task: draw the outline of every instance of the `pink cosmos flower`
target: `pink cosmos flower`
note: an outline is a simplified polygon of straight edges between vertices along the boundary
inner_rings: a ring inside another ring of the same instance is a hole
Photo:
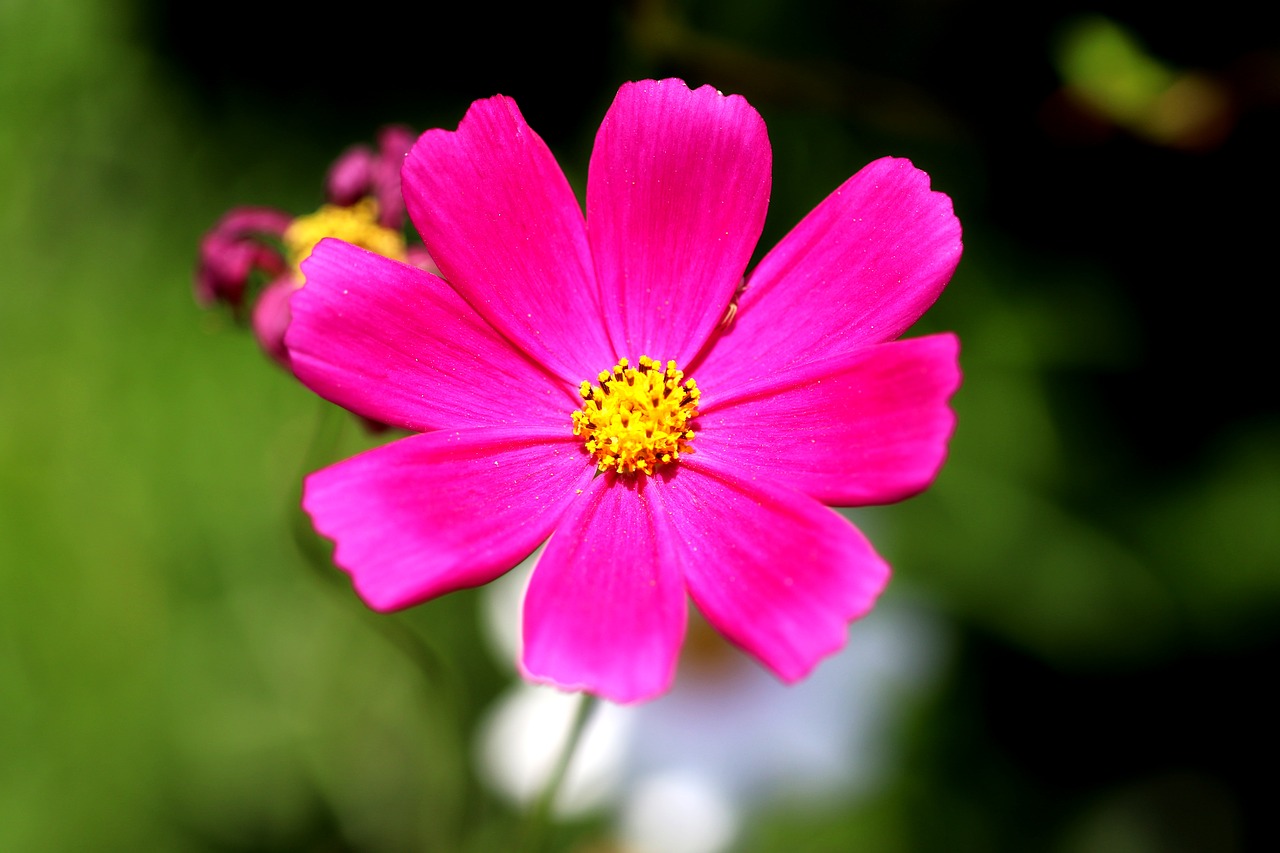
[[[667,79],[624,84],[604,119],[591,156],[584,213],[552,155],[508,97],[474,102],[456,131],[428,130],[404,161],[403,188],[409,214],[446,280],[337,241],[322,241],[302,267],[308,283],[294,295],[287,341],[295,374],[318,394],[368,417],[420,432],[311,474],[302,499],[319,532],[336,541],[335,559],[371,608],[391,611],[495,579],[546,542],[524,600],[522,671],[531,679],[628,703],[654,697],[670,686],[685,631],[688,597],[717,629],[787,682],[796,681],[844,644],[849,622],[868,612],[887,581],[889,568],[858,530],[830,507],[898,501],[928,486],[943,462],[955,420],[947,401],[958,385],[957,339],[949,334],[895,341],[940,294],[961,256],[960,229],[947,196],[930,191],[927,176],[902,159],[878,159],[845,182],[766,255],[740,288],[765,218],[771,180],[771,151],[762,117],[743,99]]]

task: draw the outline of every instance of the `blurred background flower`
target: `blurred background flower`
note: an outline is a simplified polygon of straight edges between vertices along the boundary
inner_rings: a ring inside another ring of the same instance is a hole
[[[488,651],[474,592],[376,620],[360,608],[338,572],[315,573],[291,537],[301,470],[385,440],[346,422],[336,441],[315,442],[318,401],[190,294],[199,238],[233,206],[314,211],[334,157],[389,123],[453,127],[473,98],[511,94],[581,189],[593,133],[620,81],[671,74],[746,96],[768,122],[776,169],[765,247],[859,166],[884,153],[910,157],[956,202],[967,245],[957,276],[918,332],[952,329],[964,340],[957,438],[935,489],[905,504],[866,512],[897,572],[883,602],[889,613],[917,604],[946,644],[925,689],[901,693],[875,774],[833,796],[759,802],[740,826],[733,797],[698,799],[692,784],[634,806],[592,809],[566,821],[555,840],[580,850],[618,849],[624,828],[692,804],[708,837],[728,826],[733,851],[1238,851],[1279,847],[1268,778],[1277,710],[1267,677],[1280,650],[1280,410],[1269,312],[1280,128],[1280,9],[1232,0],[1208,8],[1132,4],[832,3],[821,0],[648,0],[513,7],[403,5],[334,21],[302,3],[236,0],[200,7],[154,0],[11,0],[0,5],[0,412],[0,850],[493,850],[518,831],[519,813],[472,771],[480,722],[510,686],[510,670]],[[861,767],[856,740],[831,742],[844,767]],[[877,663],[897,672],[898,639]],[[789,721],[819,710],[778,711]]]
[[[393,259],[413,263],[436,274],[438,270],[423,246],[405,244],[406,212],[400,189],[400,167],[416,136],[403,125],[390,125],[380,129],[378,149],[362,144],[350,145],[330,166],[324,181],[325,203],[313,212],[296,216],[269,207],[237,206],[223,214],[200,240],[195,272],[195,298],[204,307],[226,306],[234,319],[241,321],[247,316],[262,351],[287,369],[293,369],[283,339],[291,319],[290,298],[305,280],[299,265],[322,239],[333,237]]]
[[[656,700],[626,707],[605,703],[591,717],[556,804],[562,818],[597,811],[607,814],[612,837],[630,853],[722,853],[752,830],[754,813],[772,808],[807,814],[847,806],[881,787],[894,775],[897,738],[913,704],[935,686],[949,647],[937,620],[919,601],[882,606],[850,626],[848,646],[796,685],[787,686],[744,652],[730,646],[704,618],[692,616],[673,691]],[[475,751],[479,776],[510,802],[527,807],[544,788],[579,705],[577,696],[516,680],[484,715]],[[499,661],[511,666],[517,658],[521,602],[534,558],[485,589],[485,619]]]

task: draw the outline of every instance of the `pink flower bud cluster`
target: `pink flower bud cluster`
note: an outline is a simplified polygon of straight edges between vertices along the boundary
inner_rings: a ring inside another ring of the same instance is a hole
[[[344,206],[354,205],[364,197],[372,197],[378,202],[380,225],[397,230],[402,227],[405,215],[405,207],[401,191],[400,171],[405,156],[416,140],[416,135],[407,127],[400,125],[390,125],[379,131],[377,151],[366,145],[354,145],[343,152],[330,168],[326,178],[326,195],[329,203]]]
[[[227,305],[238,322],[247,318],[263,351],[283,366],[290,369],[289,354],[284,345],[284,334],[290,320],[289,301],[303,281],[285,247],[285,235],[296,215],[273,208],[244,206],[230,209],[201,239],[195,277],[195,297],[202,306]],[[325,181],[326,203],[349,208],[370,197],[377,203],[379,225],[399,232],[403,227],[406,213],[400,187],[400,168],[416,137],[411,128],[394,124],[379,130],[377,148],[355,144],[342,153],[328,170]],[[435,269],[424,249],[413,247],[409,259],[429,269]]]
[[[257,279],[272,280],[289,270],[282,246],[283,235],[293,218],[288,213],[270,208],[236,207],[227,212],[201,240],[195,283],[196,300],[207,308],[219,303],[228,305],[237,317],[241,316],[248,293]]]

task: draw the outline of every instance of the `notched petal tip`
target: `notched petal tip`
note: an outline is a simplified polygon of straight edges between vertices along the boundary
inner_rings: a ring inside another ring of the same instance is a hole
[[[705,84],[695,87],[689,85],[685,79],[674,77],[666,78],[651,78],[623,83],[619,89],[619,94],[631,89],[647,90],[660,89],[682,89],[688,94],[701,96],[711,94],[726,100],[746,100],[744,96],[733,93],[728,94],[709,84]]]
[[[937,227],[940,233],[953,232],[955,257],[957,264],[962,246],[962,227],[954,209],[954,200],[946,193],[932,188],[932,179],[929,173],[918,167],[908,158],[887,156],[871,162],[861,172],[874,172],[883,167],[884,174],[899,182],[907,192],[918,195],[922,202],[919,206],[922,210],[935,217],[939,223]]]
[[[752,256],[764,224],[771,186],[772,153],[762,116],[741,96],[725,96],[708,85],[692,90],[681,79],[669,78],[622,85],[602,122],[591,157],[586,198],[589,237],[610,338],[632,352],[657,352],[682,364],[690,362],[716,330]]]

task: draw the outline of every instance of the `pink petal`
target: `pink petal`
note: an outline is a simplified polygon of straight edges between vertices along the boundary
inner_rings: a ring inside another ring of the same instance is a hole
[[[357,592],[370,607],[385,611],[406,607],[454,590],[486,583],[507,571],[545,540],[580,488],[589,485],[593,471],[579,440],[564,431],[488,428],[463,433],[442,431],[409,437],[369,451],[310,475],[305,482],[303,503],[319,533],[337,542],[334,561],[351,575]]]
[[[827,504],[850,506],[897,501],[926,488],[944,462],[955,419],[947,401],[959,386],[958,342],[954,335],[943,334],[876,345],[766,377],[746,387],[726,388],[726,396],[717,396],[715,385],[703,386],[704,401],[693,446],[700,464],[742,477],[773,477]]]
[[[290,322],[290,299],[301,284],[291,272],[268,284],[259,295],[252,312],[251,323],[255,337],[266,354],[286,368],[290,368],[289,354],[283,340]]]
[[[582,211],[565,177],[544,142],[528,127],[513,100],[499,96],[473,103],[455,133],[438,129],[425,132],[407,157],[402,172],[403,192],[409,212],[431,255],[451,285],[495,328],[551,371],[575,385],[614,363],[615,356],[604,332]]]
[[[679,79],[627,83],[619,91],[598,132],[590,165],[587,193],[589,236],[611,336],[621,355],[647,355],[688,364],[717,325],[743,275],[763,228],[771,184],[771,150],[762,118],[741,96],[723,96],[708,85],[692,91]]]
[[[714,343],[695,374],[701,382],[714,376],[737,383],[784,368],[899,337],[936,299],[956,268],[961,253],[960,228],[948,196],[930,191],[928,176],[905,160],[885,158],[867,165],[827,198],[775,247],[750,275],[731,329]]]
[[[322,240],[302,265],[307,284],[293,295],[290,305],[292,317],[285,339],[295,374],[318,394],[365,417],[413,430],[478,425],[557,424],[567,431],[571,413],[581,402],[575,390],[539,369],[498,334],[440,279],[420,270],[334,239]]]
[[[564,518],[539,559],[526,594],[522,667],[528,677],[570,690],[584,690],[624,704],[654,697],[670,687],[685,629],[685,596],[667,527],[669,523],[652,482],[643,478],[628,482],[606,475],[598,477]]]
[[[694,456],[682,459],[680,471],[667,483],[659,481],[671,521],[688,557],[684,570],[686,586],[700,610],[726,637],[759,659],[785,681],[794,682],[806,676],[820,659],[844,647],[848,623],[868,612],[889,578],[889,568],[855,527],[834,511],[801,494],[778,487],[764,479],[737,479],[700,467]]]

